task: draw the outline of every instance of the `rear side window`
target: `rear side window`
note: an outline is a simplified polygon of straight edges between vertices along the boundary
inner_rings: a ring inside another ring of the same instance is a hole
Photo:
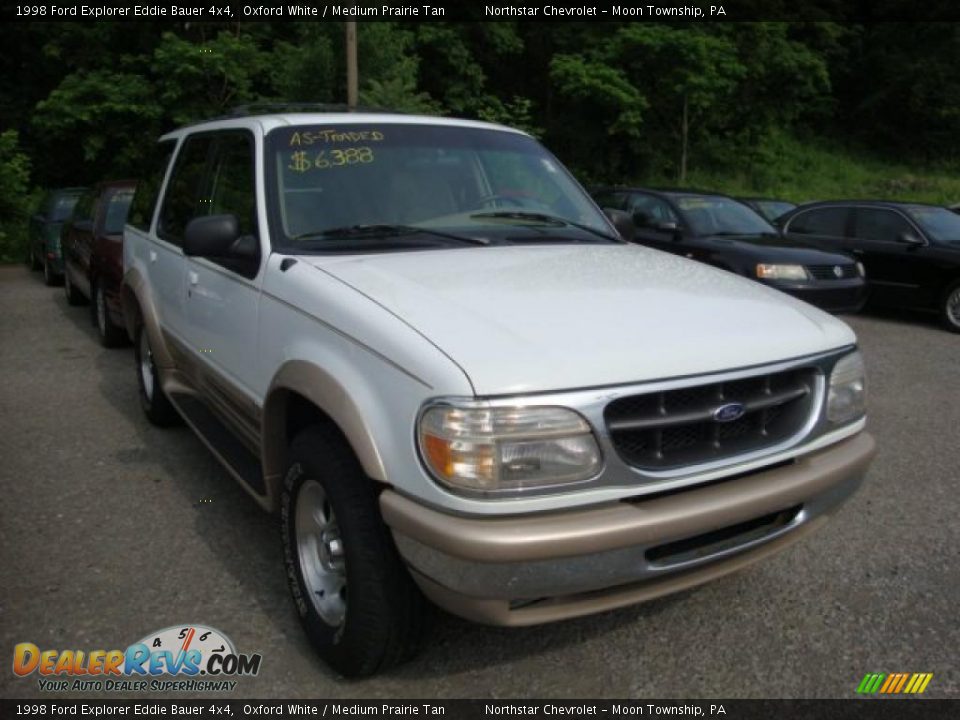
[[[848,208],[836,207],[807,210],[793,218],[788,227],[790,233],[844,237],[847,220],[849,212]]]
[[[912,227],[900,214],[891,210],[876,208],[857,208],[856,213],[856,225],[855,236],[860,239],[885,242],[897,242],[899,237],[905,233],[916,234]]]
[[[54,222],[62,222],[70,218],[80,196],[76,194],[60,194],[53,197],[47,210],[48,220]]]
[[[158,199],[159,190],[176,144],[176,140],[166,140],[157,144],[158,156],[152,164],[151,171],[138,182],[137,189],[129,208],[129,214],[126,220],[129,224],[145,232],[149,231]]]
[[[158,222],[157,232],[158,236],[176,245],[182,245],[184,229],[192,218],[210,213],[204,202],[203,182],[205,178],[210,149],[213,141],[211,135],[190,137],[185,142],[178,155],[165,195]]]

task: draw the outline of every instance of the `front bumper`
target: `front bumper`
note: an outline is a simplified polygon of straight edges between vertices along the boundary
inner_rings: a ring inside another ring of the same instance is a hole
[[[813,281],[801,283],[793,283],[781,281],[763,281],[768,285],[829,312],[838,313],[857,312],[862,309],[867,300],[868,288],[866,281],[862,278],[852,278],[844,280],[828,281]]]
[[[471,620],[498,625],[530,625],[616,608],[686,589],[736,570],[782,549],[814,529],[857,488],[876,450],[871,435],[862,433],[787,464],[671,493],[597,507],[546,514],[479,519],[455,516],[430,509],[387,489],[380,498],[382,514],[393,533],[398,548],[423,592],[439,606]]]

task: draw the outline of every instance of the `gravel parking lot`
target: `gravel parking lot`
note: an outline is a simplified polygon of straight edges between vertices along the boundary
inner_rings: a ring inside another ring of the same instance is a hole
[[[485,628],[437,612],[427,646],[415,661],[379,677],[354,683],[338,679],[315,657],[301,633],[286,587],[277,528],[220,466],[188,429],[160,430],[149,425],[138,407],[132,349],[104,350],[97,344],[87,308],[68,307],[62,290],[47,288],[23,267],[1,267],[0,272],[0,596],[0,697],[40,697],[36,677],[17,679],[9,669],[14,644],[30,641],[45,649],[122,649],[154,630],[181,623],[204,623],[226,632],[241,652],[263,653],[260,675],[240,681],[233,697],[648,697],[850,697],[866,672],[933,672],[926,696],[959,698],[960,590],[960,337],[941,330],[931,317],[895,314],[849,317],[866,356],[870,393],[870,427],[880,451],[864,487],[823,530],[773,559],[699,589],[637,607],[554,625],[522,629]]]

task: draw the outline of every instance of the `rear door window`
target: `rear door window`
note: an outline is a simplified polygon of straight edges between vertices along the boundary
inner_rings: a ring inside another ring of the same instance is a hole
[[[842,238],[846,235],[846,227],[850,209],[843,207],[830,207],[810,210],[798,214],[790,222],[786,231],[791,233],[827,236]]]

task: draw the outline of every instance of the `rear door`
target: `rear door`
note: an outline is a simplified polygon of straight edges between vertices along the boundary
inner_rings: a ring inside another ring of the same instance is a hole
[[[72,219],[65,224],[61,237],[61,246],[64,264],[64,272],[70,272],[70,280],[85,296],[90,297],[90,268],[95,227],[95,219],[98,208],[98,190],[90,190],[82,196],[75,207]]]
[[[871,287],[871,298],[877,301],[893,305],[920,306],[931,304],[934,299],[934,290],[938,287],[935,263],[929,257],[929,252],[920,230],[900,212],[889,208],[860,206],[855,208],[853,235],[850,241],[850,249],[864,264]],[[904,236],[911,236],[922,242],[914,243],[904,242]]]

